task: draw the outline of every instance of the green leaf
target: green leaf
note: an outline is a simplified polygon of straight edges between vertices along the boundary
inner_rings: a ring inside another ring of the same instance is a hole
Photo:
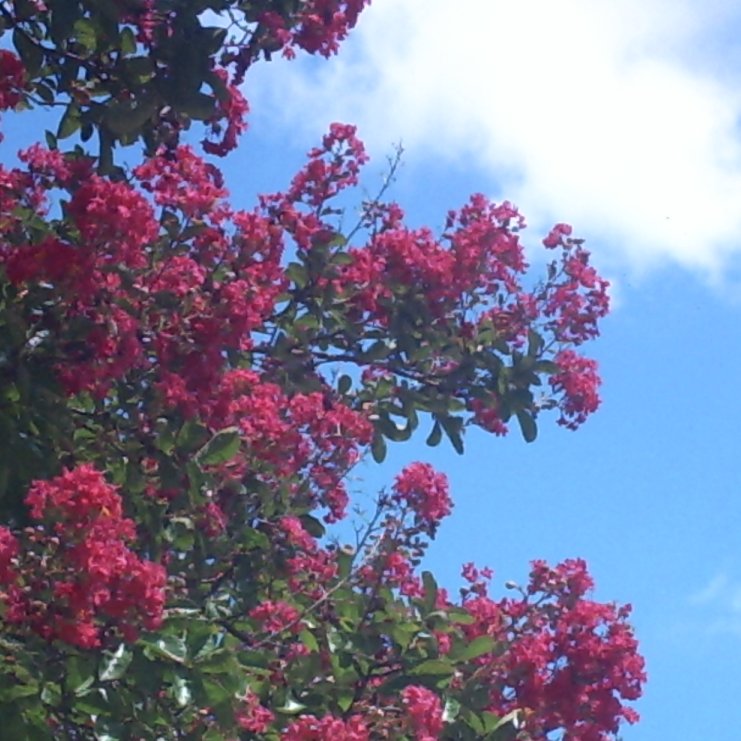
[[[36,695],[39,693],[39,685],[35,684],[17,684],[11,687],[0,689],[0,702],[10,702],[25,697]]]
[[[382,434],[376,431],[371,447],[371,451],[374,461],[378,463],[383,462],[386,456],[387,448]]]
[[[533,367],[534,371],[538,373],[544,373],[548,375],[552,375],[560,372],[561,369],[555,362],[546,360],[542,360],[535,363]]]
[[[369,347],[368,349],[361,352],[358,358],[364,363],[372,363],[387,358],[391,351],[391,348],[382,340],[378,340]]]
[[[459,607],[451,607],[443,611],[446,618],[450,620],[450,622],[458,624],[473,624],[475,620],[474,616],[469,613],[466,609]]]
[[[462,436],[463,420],[458,417],[445,416],[440,418],[440,421],[445,432],[453,447],[458,454],[463,454],[464,450]]]
[[[470,642],[461,646],[462,647],[452,649],[449,655],[451,659],[457,662],[465,662],[479,657],[492,651],[496,644],[493,638],[489,636],[479,636]]]
[[[383,434],[387,438],[396,442],[409,440],[411,433],[411,425],[399,426],[389,416],[386,412],[382,412],[376,422],[376,426]]]
[[[519,711],[515,710],[500,719],[498,717],[493,729],[493,733],[491,737],[492,741],[514,741],[518,736],[520,728],[519,715]],[[497,717],[486,711],[481,715]]]
[[[449,723],[453,721],[457,718],[461,708],[461,704],[453,698],[447,698],[443,714],[443,718],[444,722]]]
[[[352,381],[351,377],[345,374],[340,377],[338,381],[338,393],[342,395],[346,395],[350,390],[352,386]]]
[[[133,652],[123,643],[112,653],[105,652],[104,656],[99,674],[99,679],[103,682],[115,680],[121,678],[125,673],[131,663],[133,656]]]
[[[160,427],[158,425],[157,436],[155,442],[155,446],[161,451],[167,455],[171,453],[175,447],[176,441],[172,428],[167,424]]]
[[[422,581],[425,592],[424,597],[424,606],[425,614],[429,613],[435,608],[438,592],[438,586],[433,574],[429,571],[424,571],[422,574]]]
[[[73,29],[75,38],[78,44],[82,46],[89,52],[94,52],[97,46],[97,31],[94,23],[90,19],[82,18],[74,23]]]
[[[533,416],[528,412],[524,410],[519,410],[516,414],[524,440],[529,443],[533,442],[537,437],[537,425]]]
[[[111,706],[105,689],[98,689],[77,698],[74,705],[76,711],[90,715],[98,716],[111,714]]]
[[[151,659],[158,658],[164,658],[184,665],[187,654],[187,646],[183,636],[165,635],[157,639],[141,641],[144,645],[144,652],[147,657]]]
[[[193,420],[188,420],[180,430],[176,438],[176,446],[179,452],[189,453],[194,451],[206,443],[209,434],[207,428],[203,425]]]
[[[453,674],[455,670],[454,666],[448,661],[444,659],[432,659],[421,662],[408,671],[408,675],[421,676],[419,675],[432,676],[448,676]]]
[[[121,29],[120,38],[120,47],[121,51],[124,55],[133,54],[137,48],[136,38],[132,28],[126,26]]]
[[[57,137],[50,131],[45,131],[44,136],[46,139],[46,146],[50,149],[57,149]]]
[[[299,635],[299,638],[304,645],[312,652],[316,652],[319,651],[319,645],[317,640],[313,633],[307,629],[303,629]]]
[[[239,665],[232,650],[219,649],[195,661],[199,671],[205,674],[233,674],[239,671]]]
[[[276,708],[276,711],[285,715],[296,715],[305,710],[307,706],[295,700],[289,696],[287,697],[283,706]]]
[[[342,547],[337,552],[338,573],[340,577],[344,579],[350,574],[355,558],[355,554],[354,550]]]
[[[28,37],[28,35],[16,27],[13,32],[12,37],[13,44],[22,61],[29,78],[35,77],[40,70],[44,60],[44,53],[41,48]]]
[[[199,36],[199,51],[208,56],[215,54],[221,49],[227,34],[227,28],[216,26],[211,27],[204,27],[200,29]]]
[[[433,447],[438,446],[442,439],[442,428],[438,420],[436,420],[433,426],[432,430],[427,438],[426,443],[429,446]]]
[[[76,103],[70,103],[60,121],[56,135],[57,139],[63,139],[69,137],[79,129],[81,124],[80,110]]]
[[[123,63],[125,74],[135,85],[141,85],[147,82],[154,76],[155,72],[154,62],[151,58],[139,56],[126,59]]]
[[[219,464],[224,463],[232,459],[237,453],[240,447],[240,435],[238,427],[230,427],[219,431],[196,453],[195,457],[198,464],[202,466]]]
[[[316,538],[322,538],[325,534],[326,530],[321,521],[309,514],[304,514],[299,517],[302,525],[309,534]]]
[[[209,704],[214,706],[232,699],[233,695],[232,688],[225,683],[223,677],[215,678],[211,677],[205,678],[202,679],[202,686]]]
[[[305,287],[308,281],[308,273],[305,266],[296,262],[292,262],[286,267],[285,272],[286,276],[295,284],[297,288],[301,289]]]
[[[172,102],[173,106],[177,111],[197,120],[207,120],[213,117],[216,110],[216,98],[200,92],[196,92],[189,95],[178,98]]]
[[[138,133],[147,121],[156,113],[158,104],[156,96],[144,94],[141,98],[130,101],[121,101],[115,102],[108,107],[104,117],[104,123],[111,132],[117,136]]]
[[[540,353],[543,348],[544,344],[543,338],[538,333],[533,330],[529,330],[528,335],[528,345],[527,356],[534,359]]]
[[[188,681],[183,677],[179,675],[175,675],[169,694],[180,708],[186,707],[191,701],[192,695]]]
[[[98,717],[95,721],[95,737],[97,741],[118,741],[126,736],[126,728],[121,722],[111,719]]]

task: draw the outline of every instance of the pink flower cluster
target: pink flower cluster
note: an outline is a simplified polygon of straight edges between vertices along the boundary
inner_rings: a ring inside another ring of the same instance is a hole
[[[344,720],[330,716],[318,718],[312,715],[302,715],[296,720],[290,723],[280,737],[282,741],[324,741],[329,738],[335,741],[369,741],[370,734],[361,716],[352,716],[348,720]]]
[[[338,51],[339,44],[356,24],[360,13],[371,0],[309,0],[300,4],[301,8],[290,26],[285,18],[277,12],[267,11],[260,16],[260,22],[269,30],[269,35],[263,45],[270,45],[274,49],[283,49],[283,55],[289,58],[295,57],[295,47],[312,54],[317,53],[327,58]]]
[[[567,737],[595,741],[608,741],[617,732],[621,721],[636,722],[638,714],[624,703],[639,698],[645,677],[644,663],[628,620],[631,607],[594,602],[586,597],[593,584],[583,560],[573,559],[551,568],[542,561],[534,561],[529,583],[520,598],[509,598],[496,601],[487,597],[484,580],[491,575],[468,565],[466,577],[474,582],[473,588],[465,591],[463,606],[475,620],[463,628],[470,639],[488,634],[498,643],[493,652],[476,660],[476,672],[490,683],[490,711],[502,715],[516,709],[526,709],[522,716],[527,731],[538,739],[560,729]]]
[[[409,685],[402,690],[401,694],[403,706],[407,715],[410,728],[416,741],[435,741],[440,738],[443,728],[443,711],[440,699],[435,693],[425,687],[414,685]]]
[[[344,514],[348,499],[343,480],[346,473],[358,460],[360,448],[370,442],[373,428],[366,416],[334,400],[329,391],[288,396],[279,385],[265,380],[253,370],[233,370],[225,373],[209,407],[202,412],[209,424],[216,428],[232,425],[238,427],[251,458],[260,460],[262,480],[279,486],[280,482],[300,473],[306,483],[299,495],[313,505],[320,504],[328,508],[327,521],[339,520]],[[234,474],[239,471],[239,463],[234,463]]]
[[[208,138],[202,142],[203,149],[206,153],[218,156],[224,156],[237,147],[239,136],[247,129],[246,117],[249,110],[249,106],[236,83],[228,84],[228,72],[224,69],[219,69],[214,72],[223,82],[225,87],[225,93],[223,99],[217,97],[217,104],[215,113],[209,123],[210,127],[209,136],[214,137],[222,136],[218,142]]]
[[[248,616],[258,624],[260,630],[268,634],[275,634],[285,631],[297,632],[300,628],[299,621],[300,613],[294,606],[282,601],[265,600],[251,610]]]
[[[555,361],[560,368],[559,372],[551,377],[550,383],[555,393],[563,393],[564,401],[561,407],[561,414],[558,423],[570,429],[575,429],[586,420],[587,416],[598,409],[600,402],[598,391],[600,383],[600,378],[597,371],[597,362],[579,355],[572,350],[563,350],[556,357]]]
[[[27,83],[26,73],[20,58],[12,52],[5,49],[0,49],[0,88],[0,110],[5,110],[13,108],[19,104],[23,98],[23,91]]]
[[[26,533],[26,548],[21,552],[14,536],[5,528],[0,528],[0,583],[4,587],[5,619],[17,628],[29,628],[47,640],[58,640],[84,648],[100,646],[102,629],[116,627],[125,640],[134,641],[141,629],[152,630],[161,624],[165,598],[165,572],[162,566],[140,558],[129,547],[135,536],[134,523],[123,516],[120,496],[91,465],[83,464],[51,480],[34,482],[26,499],[32,515],[41,524]]]
[[[394,496],[397,501],[403,502],[412,509],[418,522],[429,532],[433,532],[442,519],[451,513],[452,501],[449,495],[449,488],[446,476],[438,472],[429,464],[417,462],[409,465],[397,476],[393,489]]]
[[[243,705],[237,710],[236,717],[237,725],[242,729],[254,733],[264,733],[269,729],[275,718],[274,714],[260,703],[259,697],[252,692],[248,692],[243,699]]]

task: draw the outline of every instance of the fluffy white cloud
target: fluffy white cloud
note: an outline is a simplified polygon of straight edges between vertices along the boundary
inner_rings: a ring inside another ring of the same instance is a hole
[[[410,160],[435,157],[458,162],[476,159],[537,227],[560,220],[571,221],[618,266],[640,270],[673,261],[720,281],[741,252],[741,138],[737,129],[741,107],[741,43],[737,41],[741,11],[720,0],[523,0],[514,3],[496,0],[373,0],[352,41],[331,64],[263,65],[248,94],[274,116],[281,111],[286,128],[318,130],[332,120],[356,121],[375,154],[387,153],[391,142],[403,140]]]

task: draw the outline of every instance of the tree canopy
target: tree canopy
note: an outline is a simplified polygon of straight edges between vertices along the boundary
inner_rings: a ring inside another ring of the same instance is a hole
[[[633,721],[645,673],[625,607],[594,602],[585,562],[533,563],[529,582],[499,600],[489,594],[490,572],[467,563],[459,597],[450,596],[419,564],[452,504],[445,476],[421,461],[401,470],[349,544],[332,527],[348,514],[347,476],[365,452],[382,462],[388,444],[409,440],[420,427],[430,447],[446,440],[461,453],[467,427],[503,436],[514,423],[529,443],[545,415],[574,430],[599,406],[597,364],[580,352],[608,310],[607,287],[569,226],[558,223],[542,242],[553,256],[542,277],[531,275],[520,238],[525,223],[515,206],[477,195],[449,214],[442,232],[408,227],[401,206],[387,199],[387,186],[348,209],[367,155],[353,125],[334,124],[283,191],[261,195],[251,209],[233,206],[213,157],[232,152],[247,127],[248,104],[241,91],[253,64],[303,53],[331,56],[358,21],[366,0],[18,0],[0,3],[0,109],[15,117],[37,106],[58,113],[57,127],[0,169],[0,670],[0,712],[9,738],[112,739],[461,739],[614,738],[622,721]],[[133,169],[121,165],[125,146],[142,158]],[[194,123],[206,129],[199,153],[193,143]]]

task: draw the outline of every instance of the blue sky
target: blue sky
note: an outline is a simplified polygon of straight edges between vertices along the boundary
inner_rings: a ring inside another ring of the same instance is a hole
[[[460,206],[476,190],[517,203],[531,224],[524,241],[535,249],[553,222],[571,221],[614,286],[615,308],[590,351],[599,361],[604,382],[602,408],[578,433],[569,433],[544,418],[538,442],[527,446],[515,431],[507,440],[469,433],[463,458],[447,447],[426,448],[422,439],[392,447],[384,465],[363,463],[353,485],[366,494],[388,484],[407,461],[428,460],[449,475],[456,504],[453,515],[445,522],[425,564],[452,590],[459,584],[460,564],[471,561],[494,568],[497,582],[525,580],[531,558],[585,557],[597,582],[596,598],[631,603],[649,674],[639,725],[625,729],[624,741],[735,738],[741,725],[741,495],[741,395],[735,386],[741,359],[741,132],[741,8],[720,0],[589,0],[529,1],[469,0],[455,5],[441,0],[375,0],[339,57],[329,62],[275,62],[256,67],[245,88],[253,109],[250,132],[224,166],[236,205],[250,206],[256,193],[281,189],[333,120],[357,123],[373,157],[364,182],[374,191],[394,143],[404,141],[405,162],[392,193],[416,224],[442,225],[447,208]],[[37,137],[35,131],[6,116],[2,159]]]
[[[536,444],[469,433],[463,458],[446,448],[427,449],[422,440],[394,447],[382,467],[369,463],[358,468],[356,488],[367,493],[389,483],[400,466],[414,459],[428,460],[449,474],[456,504],[425,564],[452,590],[458,586],[460,564],[469,560],[494,568],[498,582],[525,579],[531,558],[585,557],[597,582],[596,598],[631,603],[649,674],[639,725],[625,729],[624,741],[733,738],[741,726],[741,545],[741,398],[735,386],[741,357],[741,294],[738,269],[741,252],[741,42],[741,8],[720,1],[602,0],[509,3],[473,0],[453,6],[440,0],[375,0],[339,57],[328,63],[270,64],[255,69],[245,91],[253,106],[251,133],[226,169],[237,200],[257,189],[279,188],[333,119],[356,123],[373,156],[365,177],[371,191],[395,142],[403,141],[406,161],[392,193],[414,222],[440,226],[448,208],[460,206],[475,190],[517,202],[531,225],[524,240],[535,249],[550,223],[568,220],[587,241],[600,268],[614,283],[615,308],[590,351],[599,360],[604,381],[602,408],[578,433],[570,433],[544,421]]]

